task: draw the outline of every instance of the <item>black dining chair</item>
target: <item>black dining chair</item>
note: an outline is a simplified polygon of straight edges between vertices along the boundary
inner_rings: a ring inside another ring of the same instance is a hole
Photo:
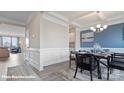
[[[112,61],[108,62],[108,69],[107,80],[109,80],[109,73],[110,69],[114,69],[123,70],[124,72],[124,53],[115,53],[111,55],[111,60]]]
[[[77,52],[76,55],[76,68],[74,76],[75,79],[78,69],[79,68],[85,70],[91,71],[90,72],[90,80],[92,81],[93,80],[92,75],[92,71],[96,69],[97,65],[98,65],[95,59],[94,55],[90,54],[82,54],[79,52]]]
[[[79,50],[79,52],[83,52],[90,53],[90,51],[86,50]]]

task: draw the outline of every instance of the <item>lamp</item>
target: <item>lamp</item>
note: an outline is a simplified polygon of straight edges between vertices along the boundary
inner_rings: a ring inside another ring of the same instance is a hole
[[[96,27],[90,27],[90,29],[94,32],[101,32],[105,29],[107,29],[107,25],[105,25],[97,24]]]

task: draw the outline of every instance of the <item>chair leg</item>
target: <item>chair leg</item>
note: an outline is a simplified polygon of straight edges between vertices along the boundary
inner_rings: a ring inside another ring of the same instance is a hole
[[[114,73],[113,72],[113,69],[111,67],[110,69],[110,74]]]
[[[71,68],[71,59],[69,62],[69,68]]]
[[[82,73],[83,70],[82,67],[80,72]]]
[[[69,68],[71,68],[71,55],[70,57],[69,64]]]
[[[93,81],[92,74],[92,70],[90,70],[90,80]]]
[[[74,73],[74,77],[75,79],[78,69],[78,67],[76,67],[75,74]]]
[[[101,69],[98,59],[97,62],[97,67],[98,79],[102,79],[101,73]]]
[[[109,72],[110,68],[108,66],[107,71],[107,80],[109,80]]]

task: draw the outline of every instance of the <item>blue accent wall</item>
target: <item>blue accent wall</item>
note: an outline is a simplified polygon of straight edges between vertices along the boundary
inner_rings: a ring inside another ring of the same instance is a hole
[[[92,42],[81,42],[81,38],[80,41],[80,46],[83,47],[93,47],[94,43],[98,43],[102,46],[100,47],[107,48],[124,48],[123,32],[124,24],[124,23],[120,23],[122,24],[119,24],[108,26],[108,28],[102,32],[96,33],[94,33],[94,41]],[[81,31],[80,34],[80,38],[83,33],[91,32],[93,31],[87,30],[85,31]]]

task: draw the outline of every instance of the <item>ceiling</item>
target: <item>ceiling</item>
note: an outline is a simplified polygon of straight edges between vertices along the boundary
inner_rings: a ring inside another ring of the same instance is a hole
[[[52,13],[56,13],[56,14],[61,16],[61,18],[64,17],[62,18],[67,19],[69,20],[69,24],[71,25],[75,25],[81,28],[85,28],[91,26],[101,23],[103,24],[107,24],[110,25],[114,23],[114,24],[124,22],[124,11],[55,11]],[[13,24],[26,25],[27,23],[27,22],[31,16],[33,13],[34,15],[34,11],[0,11],[0,22],[7,22],[12,24],[13,22]]]
[[[124,22],[124,11],[60,11],[62,12],[57,12],[55,13],[59,14],[64,17],[69,19],[71,23],[69,24],[74,23],[76,23],[80,28],[87,27],[95,25],[99,23],[106,24],[110,25],[114,23]]]
[[[0,22],[7,22],[15,24],[25,25],[27,22],[29,18],[33,13],[33,11],[0,11]]]

